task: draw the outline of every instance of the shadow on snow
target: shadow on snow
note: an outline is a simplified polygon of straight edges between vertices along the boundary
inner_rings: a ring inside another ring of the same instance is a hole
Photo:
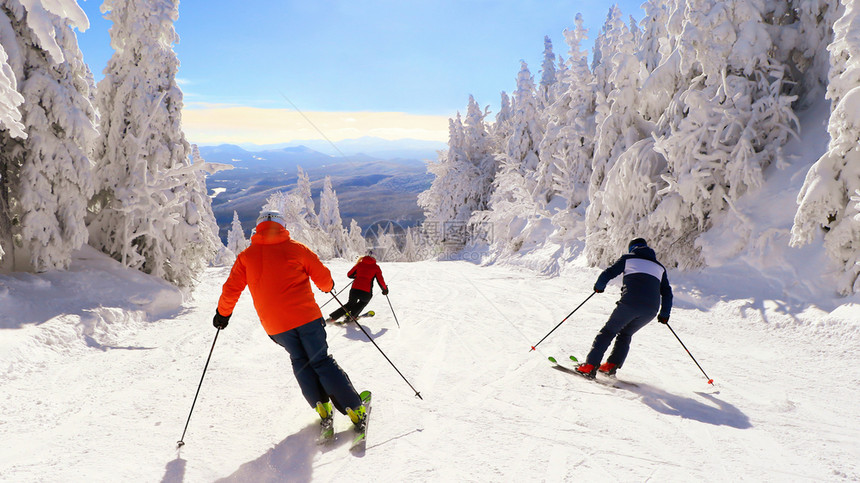
[[[169,462],[166,467],[165,474],[160,483],[182,483],[184,479],[186,463],[188,462],[178,456],[175,460]]]
[[[358,328],[353,321],[343,326],[345,330],[343,336],[351,340],[360,340],[366,342],[370,342],[365,334]],[[366,325],[362,324],[362,326],[374,340],[388,332],[388,328],[381,328],[375,333]]]
[[[289,436],[257,459],[243,464],[230,476],[217,480],[218,483],[242,482],[252,481],[258,483],[294,481],[312,481],[314,456],[321,448],[316,442],[319,432],[318,425],[312,424],[298,432]]]
[[[713,394],[695,392],[699,396],[707,400],[710,404],[692,398],[676,395],[646,384],[639,384],[639,387],[626,386],[621,389],[638,394],[645,405],[662,414],[679,417],[719,426],[727,426],[739,429],[748,429],[752,427],[749,417],[733,405],[718,398]]]

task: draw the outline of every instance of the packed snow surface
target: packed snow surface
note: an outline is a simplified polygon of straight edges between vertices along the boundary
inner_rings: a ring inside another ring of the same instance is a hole
[[[246,291],[226,329],[219,333],[210,323],[229,267],[208,268],[188,302],[164,282],[122,268],[89,248],[79,253],[70,272],[0,275],[0,441],[0,480],[12,482],[62,481],[263,482],[306,481],[859,481],[860,473],[860,355],[858,298],[823,298],[811,305],[788,299],[754,271],[737,277],[729,270],[670,275],[677,298],[670,325],[714,383],[713,387],[666,325],[652,322],[637,334],[619,380],[637,384],[614,387],[553,369],[546,356],[583,358],[618,297],[618,280],[582,306],[533,352],[529,349],[587,297],[600,270],[572,263],[555,278],[505,266],[482,267],[462,260],[382,264],[399,327],[385,298],[377,292],[369,307],[378,315],[362,321],[370,335],[422,396],[421,400],[356,326],[327,328],[331,352],[358,388],[375,394],[366,452],[350,453],[351,426],[346,416],[335,415],[336,440],[328,446],[317,446],[318,418],[301,397],[285,352],[264,334]],[[213,353],[181,449],[177,449],[210,349]],[[345,287],[349,261],[327,261],[339,288]],[[320,305],[328,301],[327,294],[317,293]]]

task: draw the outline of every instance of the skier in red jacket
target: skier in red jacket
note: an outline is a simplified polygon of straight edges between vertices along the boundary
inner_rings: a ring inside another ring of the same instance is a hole
[[[354,281],[350,290],[348,302],[342,307],[331,313],[327,322],[335,321],[347,313],[353,316],[358,316],[367,305],[372,298],[373,281],[376,280],[382,290],[383,296],[389,293],[388,287],[385,282],[380,267],[378,266],[371,250],[364,257],[360,258],[354,267],[346,275]]]

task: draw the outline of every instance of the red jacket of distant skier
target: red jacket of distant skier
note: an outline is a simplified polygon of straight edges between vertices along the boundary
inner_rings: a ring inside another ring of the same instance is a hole
[[[235,305],[247,284],[258,315],[264,328],[269,335],[279,334],[322,317],[321,311],[315,300],[310,283],[311,279],[322,292],[329,292],[334,288],[330,272],[307,246],[291,239],[288,231],[274,221],[264,221],[257,226],[256,233],[251,239],[251,245],[239,254],[223,287],[217,311],[224,316],[231,315]]]
[[[387,286],[385,282],[380,268],[373,257],[368,255],[361,258],[356,264],[348,273],[348,277],[354,279],[352,288],[372,293],[373,282],[374,278],[382,289],[387,291]]]

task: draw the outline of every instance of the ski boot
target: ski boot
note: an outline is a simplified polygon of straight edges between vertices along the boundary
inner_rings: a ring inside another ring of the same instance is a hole
[[[323,441],[331,439],[334,436],[332,402],[321,403],[317,401],[315,409],[321,418],[320,425],[320,440]]]
[[[595,379],[598,368],[594,364],[583,363],[576,367],[575,370],[578,374],[589,379]]]
[[[351,420],[357,429],[361,427],[365,421],[366,415],[366,409],[364,405],[360,405],[357,409],[347,408],[346,411]]]
[[[618,367],[617,364],[607,362],[600,365],[598,369],[599,372],[608,376],[615,376]]]

